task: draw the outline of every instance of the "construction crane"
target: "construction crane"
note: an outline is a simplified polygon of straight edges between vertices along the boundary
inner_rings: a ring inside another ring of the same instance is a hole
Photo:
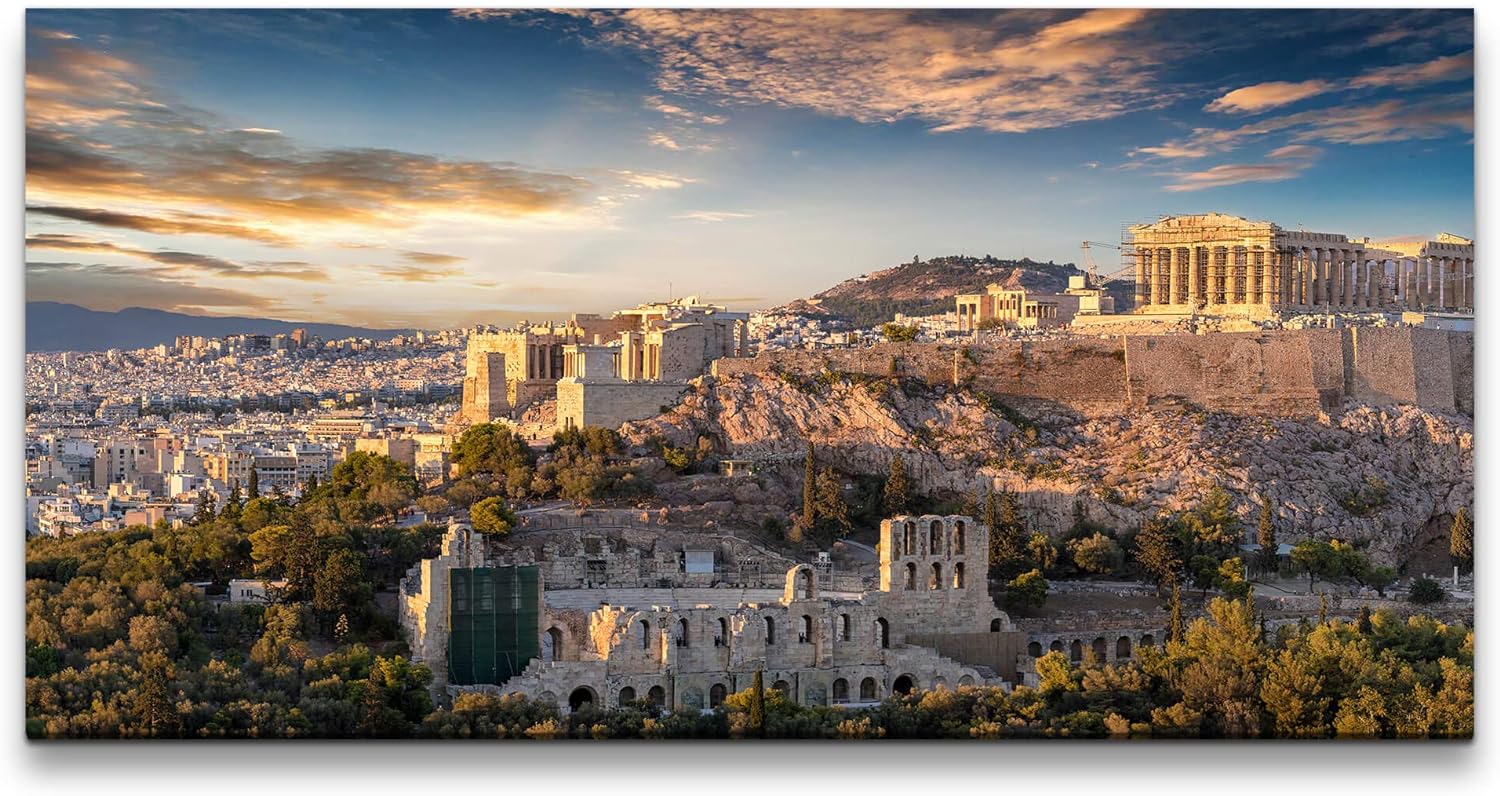
[[[1121,250],[1120,246],[1104,242],[1084,240],[1081,245],[1083,260],[1087,270],[1090,287],[1101,288],[1109,282],[1122,276],[1131,269],[1132,265],[1126,265],[1118,270],[1101,278],[1099,274],[1098,266],[1091,253],[1091,246],[1101,246],[1112,249]]]

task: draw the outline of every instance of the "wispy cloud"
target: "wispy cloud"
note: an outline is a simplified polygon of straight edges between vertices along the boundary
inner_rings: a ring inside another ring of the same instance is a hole
[[[754,217],[754,213],[723,211],[692,211],[672,216],[675,219],[692,221],[700,223],[716,223],[733,220],[745,219]]]
[[[47,216],[84,222],[96,225],[127,229],[159,235],[187,235],[191,234],[235,237],[275,246],[290,246],[293,242],[289,237],[275,232],[200,214],[180,214],[175,217],[160,217],[90,208],[37,205],[26,207],[26,212]]]
[[[429,265],[450,265],[465,261],[465,257],[447,254],[408,250],[401,253],[402,258],[413,263]]]
[[[1426,62],[1396,65],[1373,69],[1351,80],[1349,85],[1353,88],[1369,88],[1392,87],[1405,89],[1437,83],[1468,79],[1473,75],[1474,57],[1471,51],[1464,53],[1442,57]]]
[[[329,281],[329,276],[324,270],[296,260],[297,267],[286,267],[286,261],[244,264],[211,255],[173,250],[148,250],[114,242],[97,240],[68,234],[49,233],[28,236],[25,242],[26,248],[120,255],[165,266],[176,275],[185,276],[193,274],[255,279],[262,278],[279,278],[306,281]]]
[[[103,311],[116,311],[137,305],[187,313],[220,312],[273,311],[283,303],[278,299],[237,290],[201,285],[163,271],[76,262],[27,262],[25,272],[26,297],[30,301],[83,302],[91,308]]]
[[[1273,150],[1263,163],[1222,164],[1198,171],[1178,172],[1172,175],[1174,181],[1166,186],[1165,190],[1171,192],[1188,192],[1252,182],[1278,182],[1295,178],[1314,165],[1324,151],[1317,147],[1302,145],[1290,145]]]
[[[1204,109],[1213,112],[1238,113],[1256,113],[1296,102],[1325,93],[1333,88],[1333,84],[1325,80],[1310,80],[1296,83],[1278,81],[1256,84],[1231,91],[1208,104]]]

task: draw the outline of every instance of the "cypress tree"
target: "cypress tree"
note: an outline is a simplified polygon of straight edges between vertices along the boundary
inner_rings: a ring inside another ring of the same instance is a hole
[[[884,507],[888,516],[893,516],[905,513],[910,503],[909,484],[902,457],[898,455],[892,458],[889,471],[884,490]]]
[[[1358,625],[1359,631],[1363,634],[1368,635],[1373,632],[1373,624],[1371,618],[1371,613],[1368,605],[1362,604],[1358,614]]]
[[[1273,512],[1269,500],[1262,494],[1260,498],[1261,506],[1257,530],[1257,541],[1261,548],[1262,567],[1268,571],[1276,566],[1278,544]]]
[[[1459,567],[1461,571],[1466,572],[1472,571],[1473,561],[1473,525],[1466,508],[1460,508],[1454,518],[1450,531],[1450,554],[1454,565]]]
[[[1169,640],[1180,643],[1183,641],[1185,629],[1181,600],[1180,587],[1174,583],[1172,589],[1170,600],[1169,633]]]
[[[749,729],[751,737],[764,737],[765,733],[764,710],[764,697],[763,674],[758,669],[753,676],[751,691],[751,697],[749,709]]]
[[[248,499],[254,499],[260,497],[258,471],[252,466],[249,476],[247,489]]]

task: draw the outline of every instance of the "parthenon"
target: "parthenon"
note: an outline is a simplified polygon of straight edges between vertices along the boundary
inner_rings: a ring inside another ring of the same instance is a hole
[[[1215,213],[1165,217],[1153,223],[1130,226],[1126,238],[1126,254],[1134,259],[1136,313],[1190,313],[1259,315],[1284,310],[1358,310],[1473,312],[1474,241],[1444,232],[1429,241],[1378,243],[1337,234],[1285,229],[1273,223]]]

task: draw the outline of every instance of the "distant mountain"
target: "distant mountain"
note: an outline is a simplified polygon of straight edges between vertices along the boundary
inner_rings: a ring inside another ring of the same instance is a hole
[[[1010,288],[1020,287],[1040,293],[1060,293],[1067,288],[1069,276],[1085,273],[1073,264],[1040,263],[1029,259],[1002,260],[991,257],[945,256],[923,261],[916,259],[909,263],[849,279],[808,299],[800,299],[781,308],[787,311],[842,317],[861,327],[887,321],[896,313],[912,315],[934,314],[953,309],[954,294],[982,292],[988,284],[998,283]],[[1128,310],[1133,300],[1132,282],[1116,281],[1107,286],[1120,311]]]
[[[67,351],[98,351],[112,348],[131,349],[151,347],[163,343],[170,345],[180,335],[216,337],[245,333],[268,334],[288,333],[297,328],[306,328],[310,334],[327,339],[355,337],[383,340],[415,331],[408,329],[370,329],[336,324],[291,322],[253,318],[198,316],[158,310],[134,307],[115,312],[101,312],[70,304],[38,301],[26,303],[26,351],[31,352]]]

